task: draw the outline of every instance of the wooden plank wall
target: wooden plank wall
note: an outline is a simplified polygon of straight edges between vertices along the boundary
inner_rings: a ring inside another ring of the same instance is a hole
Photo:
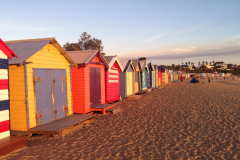
[[[90,78],[89,72],[89,68],[91,67],[100,68],[101,74],[101,104],[105,104],[106,99],[105,98],[105,67],[102,63],[101,65],[97,64],[89,64],[85,67],[84,72],[84,82],[85,98],[84,96],[85,100],[85,113],[90,112],[90,81],[89,76]],[[98,62],[100,61],[98,57],[96,56],[93,60],[94,62]]]
[[[0,49],[0,139],[6,138],[6,137],[10,136],[9,119],[9,106],[8,81],[8,58]]]

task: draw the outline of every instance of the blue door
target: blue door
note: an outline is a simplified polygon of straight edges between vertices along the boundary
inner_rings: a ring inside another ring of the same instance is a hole
[[[62,69],[58,70],[50,69],[33,69],[34,83],[34,88],[35,94],[37,125],[39,125],[44,124],[63,117],[68,115],[68,108],[67,103],[68,105],[67,94],[66,72],[67,71]]]
[[[35,93],[36,111],[37,125],[39,125],[47,123],[51,121],[53,121],[54,117],[52,103],[52,93],[51,74],[51,70],[44,69],[35,69],[33,70]]]
[[[63,69],[59,70],[52,70],[52,74],[53,88],[53,104],[54,116],[54,120],[61,118],[68,115],[68,106],[67,93],[66,76],[66,70],[62,70]]]

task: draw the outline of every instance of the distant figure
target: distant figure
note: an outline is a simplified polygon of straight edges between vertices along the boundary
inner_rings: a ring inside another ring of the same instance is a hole
[[[234,81],[234,76],[233,79]]]
[[[225,76],[224,79],[225,81]]]
[[[208,77],[208,81],[210,84],[210,77]]]
[[[183,76],[181,74],[180,81],[181,79],[181,84],[183,84]]]

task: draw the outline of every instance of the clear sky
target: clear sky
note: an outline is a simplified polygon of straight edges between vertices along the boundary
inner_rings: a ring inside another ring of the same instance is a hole
[[[240,0],[155,0],[144,0],[79,0],[40,0],[2,0],[0,4],[0,37],[4,40],[13,40],[39,38],[54,37],[62,45],[68,42],[77,42],[79,37],[82,32],[86,32],[94,37],[103,40],[104,51],[108,55],[118,55],[121,59],[131,58],[135,58],[144,56],[154,64],[161,65],[181,64],[183,62],[189,61],[197,63],[199,61],[223,61],[227,63],[240,64]]]

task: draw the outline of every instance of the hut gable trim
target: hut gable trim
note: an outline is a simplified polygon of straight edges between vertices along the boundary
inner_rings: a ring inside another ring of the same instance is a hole
[[[116,61],[122,72],[123,70],[123,68],[117,56],[104,56],[104,57],[107,62],[109,66],[109,70],[112,69],[113,64],[114,66],[115,61]]]
[[[132,63],[132,60],[121,60],[120,62],[123,68],[124,68],[123,71],[124,72],[128,71],[128,70],[130,66],[130,64],[134,72],[135,70],[135,69]]]
[[[4,43],[0,37],[0,50],[10,59],[12,59],[12,56],[18,58],[18,56]]]

